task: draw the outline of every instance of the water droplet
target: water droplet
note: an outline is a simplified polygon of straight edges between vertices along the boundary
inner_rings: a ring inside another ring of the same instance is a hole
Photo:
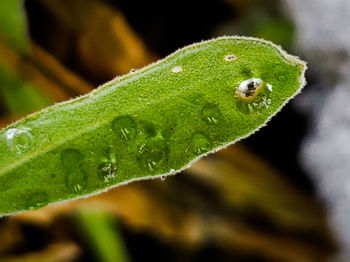
[[[49,196],[47,193],[43,192],[36,192],[30,194],[26,197],[27,201],[26,202],[26,209],[31,210],[37,209],[43,206],[48,204],[49,200]]]
[[[182,67],[180,66],[177,66],[173,67],[171,71],[174,73],[179,73],[183,71]]]
[[[136,72],[136,68],[135,70],[134,68],[130,70],[130,73],[132,73]]]
[[[146,133],[149,137],[153,137],[157,135],[157,131],[155,125],[153,123],[146,121],[141,121],[140,126],[141,124],[140,132],[142,132]]]
[[[7,129],[6,136],[7,144],[9,149],[19,154],[23,153],[29,150],[33,145],[33,138],[29,130],[23,129],[12,128],[8,130]]]
[[[269,91],[272,92],[272,85],[268,83],[266,84],[268,85],[266,85]]]
[[[272,87],[270,84],[266,84],[260,79],[256,78],[252,78],[244,81],[240,84],[236,91],[236,97],[238,98],[236,101],[237,108],[242,112],[247,114],[254,113],[252,112],[258,113],[265,109],[269,107],[271,103],[271,97]]]
[[[204,106],[201,113],[202,119],[204,121],[208,123],[209,124],[218,124],[220,119],[221,119],[222,115],[218,106],[214,104],[208,104]]]
[[[66,171],[66,186],[72,191],[76,193],[80,192],[84,187],[86,183],[86,176],[85,172],[82,172],[81,168],[82,162],[84,158],[83,156],[78,150],[74,149],[65,149],[61,154],[61,161]]]
[[[161,180],[164,180],[162,181],[166,180],[166,176],[162,175],[161,178]]]
[[[175,169],[170,169],[169,171],[170,173],[175,172]]]
[[[142,167],[147,171],[151,172],[157,170],[165,160],[167,153],[167,146],[166,142],[163,137],[159,135],[155,137],[148,139],[145,143],[140,146],[139,150],[138,159],[141,166]]]
[[[196,133],[192,135],[191,142],[191,147],[193,152],[198,155],[202,154],[209,151],[211,148],[211,144],[209,140],[204,134],[200,133]]]
[[[246,98],[254,96],[257,92],[260,87],[261,89],[262,83],[263,83],[261,79],[256,78],[252,78],[244,81],[240,84],[236,91],[236,94],[241,97]]]
[[[117,174],[117,168],[118,170],[117,164],[117,160],[114,153],[111,153],[108,157],[103,159],[102,162],[98,167],[98,173],[100,178],[103,179],[104,182],[110,182],[110,181],[115,179]]]
[[[237,57],[235,55],[231,54],[230,55],[226,55],[225,58],[226,61],[233,61],[237,59]]]
[[[134,138],[136,134],[137,125],[136,124],[135,120],[130,116],[122,116],[114,119],[112,123],[112,127],[113,131],[117,134],[124,140],[130,140]]]

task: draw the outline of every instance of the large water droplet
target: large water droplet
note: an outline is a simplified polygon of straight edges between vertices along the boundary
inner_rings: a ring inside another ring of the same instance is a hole
[[[258,113],[265,109],[269,107],[271,103],[271,98],[272,86],[269,84],[265,84],[261,79],[257,78],[253,78],[244,81],[240,84],[236,91],[236,104],[238,109],[242,112],[247,114],[254,113],[252,112]]]
[[[103,159],[102,162],[98,167],[98,173],[100,178],[103,179],[104,182],[110,182],[110,181],[115,179],[117,175],[117,168],[118,170],[117,164],[117,160],[114,153],[111,153],[108,157]]]
[[[112,123],[112,127],[113,131],[117,134],[124,140],[130,140],[135,137],[137,129],[137,126],[135,120],[130,116],[122,116],[114,119]]]
[[[64,167],[66,171],[66,186],[72,191],[76,193],[80,192],[84,187],[86,183],[86,176],[85,172],[82,172],[81,168],[82,162],[84,158],[83,156],[78,150],[74,149],[65,149],[61,154],[61,160]]]
[[[26,209],[31,210],[37,209],[43,206],[48,204],[49,200],[49,196],[47,193],[43,192],[36,192],[30,194],[26,197],[27,201],[26,202]]]
[[[7,129],[6,136],[7,144],[9,149],[19,154],[23,153],[29,150],[33,145],[33,138],[29,130],[24,129],[12,128],[8,130]]]
[[[160,136],[159,136],[152,138],[148,139],[145,143],[140,146],[139,150],[138,159],[141,166],[142,167],[147,171],[151,172],[157,170],[165,160],[167,153],[167,145],[165,139]]]
[[[220,120],[222,117],[222,115],[218,106],[214,104],[208,104],[204,106],[201,113],[202,119],[204,121],[208,123],[209,124],[218,124]]]
[[[246,98],[254,96],[255,94],[262,85],[262,80],[258,78],[253,78],[244,81],[240,84],[236,91],[236,94],[241,97]]]
[[[196,133],[192,135],[191,142],[191,147],[193,152],[198,155],[202,154],[209,151],[211,148],[211,143],[210,141],[204,134],[200,133]]]

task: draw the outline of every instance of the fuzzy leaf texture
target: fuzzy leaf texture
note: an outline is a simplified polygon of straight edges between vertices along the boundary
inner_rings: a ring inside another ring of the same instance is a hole
[[[255,38],[233,37],[223,37],[191,45],[179,50],[162,60],[121,77],[117,77],[89,94],[48,108],[33,114],[1,130],[0,135],[0,214],[8,214],[25,210],[35,209],[50,203],[82,197],[101,192],[110,188],[136,180],[153,178],[176,173],[184,169],[199,158],[229,145],[253,133],[262,126],[286,104],[305,84],[304,74],[306,69],[305,63],[281,50],[281,48],[269,42]]]

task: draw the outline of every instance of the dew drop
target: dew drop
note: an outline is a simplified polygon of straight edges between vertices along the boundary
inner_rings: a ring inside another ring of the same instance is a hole
[[[211,148],[211,144],[209,140],[204,134],[200,133],[196,133],[192,135],[191,142],[191,146],[192,150],[195,154],[199,155],[203,153],[208,152]]]
[[[66,186],[72,191],[76,193],[80,192],[84,187],[86,183],[86,176],[85,172],[83,172],[81,167],[84,158],[83,156],[78,150],[74,149],[65,149],[61,154],[61,161],[65,169],[66,173]]]
[[[16,152],[17,154],[21,154],[29,150],[30,150],[33,145],[33,138],[29,130],[13,128],[12,128],[8,130],[7,129],[6,136],[7,144],[9,149],[12,151]]]
[[[30,194],[26,197],[27,201],[26,202],[26,209],[30,210],[34,210],[39,208],[48,204],[49,200],[49,196],[47,193],[43,192],[36,192]]]
[[[137,132],[137,126],[135,120],[130,116],[122,116],[114,119],[112,123],[112,130],[124,140],[128,141],[134,138]]]
[[[208,104],[204,106],[201,112],[201,114],[202,120],[209,124],[218,124],[220,120],[222,117],[222,115],[218,106],[214,104]]]
[[[158,169],[165,160],[167,153],[167,146],[166,142],[163,137],[159,136],[156,136],[156,137],[148,139],[146,142],[139,147],[138,160],[142,168],[149,172],[152,172]]]
[[[231,54],[230,55],[226,55],[225,58],[226,61],[233,61],[237,59],[237,57],[235,55]]]
[[[269,107],[271,103],[271,99],[272,87],[270,84],[265,84],[261,79],[257,78],[254,78],[243,81],[236,90],[236,104],[238,109],[242,112],[246,114],[254,113],[258,113],[265,109]]]
[[[266,84],[268,85],[266,85],[269,91],[272,92],[272,85],[268,83]]]
[[[115,179],[117,175],[117,169],[118,169],[117,165],[117,161],[115,156],[114,153],[113,153],[108,156],[108,158],[103,158],[102,162],[98,167],[98,174],[101,179],[105,182],[110,182],[110,181]]]
[[[180,66],[177,66],[173,67],[171,71],[174,73],[179,73],[183,71],[182,67]]]
[[[257,91],[262,85],[262,80],[258,78],[253,78],[244,81],[240,84],[236,91],[237,95],[238,95],[244,98],[250,97],[254,96],[254,95]]]

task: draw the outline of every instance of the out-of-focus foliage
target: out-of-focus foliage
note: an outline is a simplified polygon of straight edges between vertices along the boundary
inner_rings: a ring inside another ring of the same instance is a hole
[[[125,262],[129,261],[126,252],[121,236],[118,230],[112,215],[108,212],[100,208],[95,208],[86,209],[88,208],[79,210],[77,217],[77,222],[89,241],[91,246],[91,249],[95,251],[96,255],[99,259],[98,260],[102,262]]]
[[[25,12],[23,4],[23,0],[2,0],[0,8],[0,36],[5,38],[7,42],[11,45],[11,47],[21,52],[29,52],[29,41],[27,33],[27,29],[26,18]]]
[[[42,95],[33,84],[24,81],[12,72],[0,66],[0,92],[6,106],[12,115],[22,115],[38,110],[47,106],[52,103],[48,98]]]

